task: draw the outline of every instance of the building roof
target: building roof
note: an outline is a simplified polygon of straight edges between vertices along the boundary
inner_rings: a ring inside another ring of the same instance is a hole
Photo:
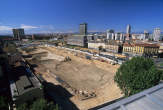
[[[144,91],[136,94],[129,97],[116,102],[110,105],[108,105],[97,110],[163,110],[163,83],[160,84]]]
[[[41,83],[39,81],[36,77],[31,71],[28,67],[26,67],[24,63],[20,63],[22,64],[19,64],[12,68],[12,73],[9,74],[9,78],[10,84],[11,94],[14,100],[14,96],[18,96],[23,94],[31,90],[36,88],[40,88],[41,87]]]
[[[149,47],[155,47],[159,48],[159,45],[155,44],[143,43],[127,43],[127,42],[122,45],[124,46],[128,46],[132,47],[136,46]]]
[[[104,41],[99,41],[95,40],[97,41],[92,40],[92,41],[87,42],[90,43],[107,43]]]
[[[116,41],[120,41],[118,40],[109,40],[107,44],[110,45],[120,45],[122,44]]]
[[[84,37],[88,35],[78,34],[73,34],[72,37]]]

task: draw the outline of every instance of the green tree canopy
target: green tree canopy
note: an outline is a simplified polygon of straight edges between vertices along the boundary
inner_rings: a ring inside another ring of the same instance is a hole
[[[162,71],[158,70],[154,64],[153,60],[148,58],[140,57],[135,57],[130,60],[122,64],[116,73],[115,78],[114,76],[115,83],[116,81],[118,85],[122,91],[125,95],[125,96],[129,96],[139,92],[145,89],[149,88],[158,84],[160,80],[161,74],[162,76]]]
[[[2,96],[0,96],[0,110],[8,110],[8,104],[6,103],[6,99]]]
[[[27,103],[18,106],[17,109],[18,110],[60,110],[58,106],[59,105],[55,105],[51,102],[49,103],[44,99],[40,99],[35,101],[30,105],[26,104]]]
[[[103,46],[100,46],[98,48],[100,52],[103,48]]]

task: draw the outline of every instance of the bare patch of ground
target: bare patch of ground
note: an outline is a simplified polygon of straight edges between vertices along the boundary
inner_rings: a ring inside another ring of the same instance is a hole
[[[38,48],[28,50],[26,51],[21,50],[21,52],[25,55],[32,55],[32,58],[26,59],[31,63],[39,65],[36,69],[37,73],[42,75],[45,80],[52,83],[56,85],[61,83],[56,79],[58,78],[62,80],[75,89],[81,91],[95,92],[96,96],[96,97],[86,100],[79,100],[77,96],[75,95],[69,99],[81,110],[86,110],[88,109],[116,99],[121,97],[122,96],[121,92],[114,82],[114,80],[113,79],[116,71],[119,66],[109,64],[95,60],[89,60],[75,56],[72,52],[64,50],[65,49],[59,49],[52,47],[36,47]],[[65,62],[64,60],[68,55],[71,59],[71,61],[69,61]]]

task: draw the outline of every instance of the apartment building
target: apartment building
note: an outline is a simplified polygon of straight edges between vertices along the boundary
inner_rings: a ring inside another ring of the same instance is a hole
[[[157,55],[158,54],[159,46],[156,44],[141,43],[124,43],[123,46],[123,53],[128,53],[129,54],[141,56],[144,55]]]

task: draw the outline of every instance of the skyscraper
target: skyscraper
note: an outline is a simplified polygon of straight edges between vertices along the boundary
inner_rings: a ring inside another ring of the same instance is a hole
[[[87,33],[87,23],[84,23],[80,24],[80,30],[79,28],[80,31],[81,36],[82,35],[86,35]]]
[[[126,40],[131,40],[132,39],[131,36],[131,26],[129,25],[127,25],[126,32]]]
[[[146,40],[149,39],[149,32],[145,30],[144,31],[144,38],[142,39]]]
[[[114,30],[112,28],[111,30],[107,30],[107,39],[112,40],[113,40],[114,36]]]
[[[128,25],[127,26],[126,34],[131,34],[131,27],[132,26]]]
[[[25,36],[24,29],[20,28],[21,29],[13,29],[13,34],[14,38],[17,38],[15,39],[20,40]]]
[[[155,28],[153,33],[153,37],[154,41],[159,41],[160,40],[161,32],[160,28]]]

